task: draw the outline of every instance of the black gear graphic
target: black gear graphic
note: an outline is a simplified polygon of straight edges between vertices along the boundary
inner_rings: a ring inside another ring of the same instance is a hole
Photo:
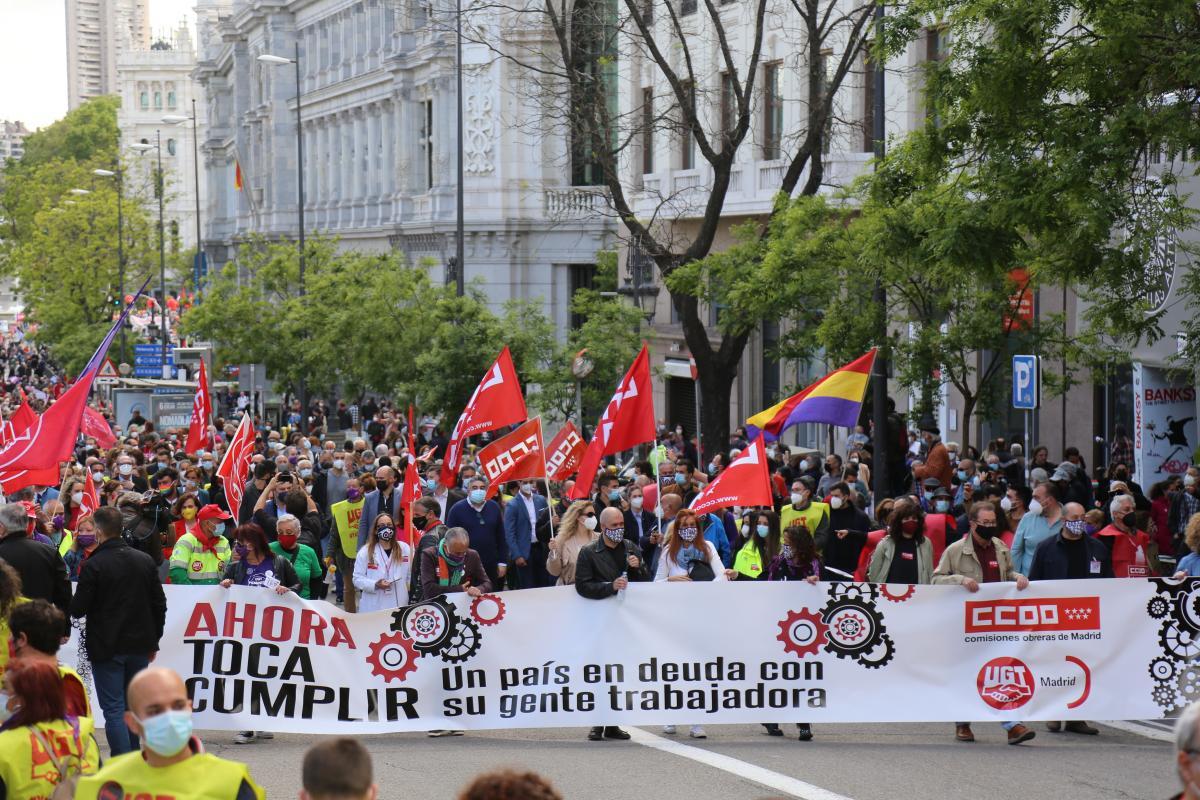
[[[887,664],[894,658],[895,652],[894,644],[892,639],[889,635],[883,634],[881,641],[881,647],[873,648],[869,653],[861,653],[857,659],[860,665],[870,669],[877,669],[881,668]]]
[[[1180,595],[1185,595],[1190,593],[1192,580],[1187,577],[1177,581],[1170,578],[1155,578],[1150,580],[1155,586],[1157,592],[1173,599]]]
[[[1152,698],[1157,705],[1169,712],[1179,705],[1179,696],[1176,687],[1170,683],[1158,683],[1152,690]]]
[[[863,654],[873,651],[881,642],[885,632],[881,615],[868,603],[858,599],[845,598],[837,601],[830,601],[822,611],[822,620],[829,627],[825,649],[840,658],[856,658]]]
[[[1168,681],[1172,679],[1176,676],[1177,666],[1175,662],[1168,658],[1164,657],[1159,657],[1151,660],[1148,670],[1151,677],[1157,681]]]
[[[1170,612],[1170,604],[1167,599],[1159,595],[1155,595],[1147,602],[1147,612],[1151,618],[1158,619],[1165,618]]]
[[[417,651],[423,656],[431,655],[440,651],[455,634],[461,621],[458,617],[454,606],[449,603],[444,596],[438,596],[426,601],[393,612],[392,630],[400,632],[412,640]]]
[[[478,625],[472,619],[462,619],[456,631],[441,651],[441,658],[448,663],[459,663],[472,657],[479,649],[481,642],[481,638]]]
[[[1200,655],[1200,637],[1194,632],[1181,627],[1177,621],[1167,620],[1161,627],[1159,636],[1160,644],[1164,652],[1178,660],[1189,660]]]
[[[848,598],[869,602],[876,600],[878,596],[878,587],[873,584],[865,583],[857,583],[835,582],[830,585],[829,596],[831,600],[836,601]]]
[[[1179,674],[1177,678],[1177,685],[1179,693],[1186,702],[1190,703],[1200,699],[1200,666],[1188,665]]]

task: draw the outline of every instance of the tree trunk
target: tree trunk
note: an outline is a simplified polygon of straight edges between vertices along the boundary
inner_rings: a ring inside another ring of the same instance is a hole
[[[971,446],[972,438],[972,424],[973,412],[978,400],[978,393],[969,394],[960,390],[964,400],[962,428],[963,433],[960,451],[960,457],[965,453],[967,448]]]

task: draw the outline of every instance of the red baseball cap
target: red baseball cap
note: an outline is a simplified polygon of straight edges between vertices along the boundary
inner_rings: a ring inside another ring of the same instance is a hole
[[[201,521],[213,519],[224,520],[228,520],[233,519],[231,515],[216,504],[207,504],[200,509],[197,514],[197,520]]]

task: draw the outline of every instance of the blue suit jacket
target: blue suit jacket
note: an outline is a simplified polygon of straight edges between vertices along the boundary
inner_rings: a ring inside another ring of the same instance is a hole
[[[358,545],[360,549],[366,544],[368,534],[377,516],[381,513],[391,513],[393,522],[399,531],[400,525],[400,507],[401,491],[398,484],[391,492],[391,509],[380,509],[380,494],[378,490],[374,490],[365,494],[363,512],[359,520]]]
[[[523,558],[527,560],[530,558],[532,525],[525,502],[519,494],[507,503],[504,514],[504,523],[505,537],[510,559]],[[535,508],[535,512],[539,514],[549,507],[546,498],[536,492],[532,497]]]

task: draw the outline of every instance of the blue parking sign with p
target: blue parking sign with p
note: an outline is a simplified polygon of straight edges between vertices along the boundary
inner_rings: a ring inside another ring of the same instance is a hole
[[[1034,355],[1014,355],[1012,366],[1012,386],[1013,408],[1020,410],[1034,410],[1039,406],[1040,383],[1040,372],[1039,357]]]

